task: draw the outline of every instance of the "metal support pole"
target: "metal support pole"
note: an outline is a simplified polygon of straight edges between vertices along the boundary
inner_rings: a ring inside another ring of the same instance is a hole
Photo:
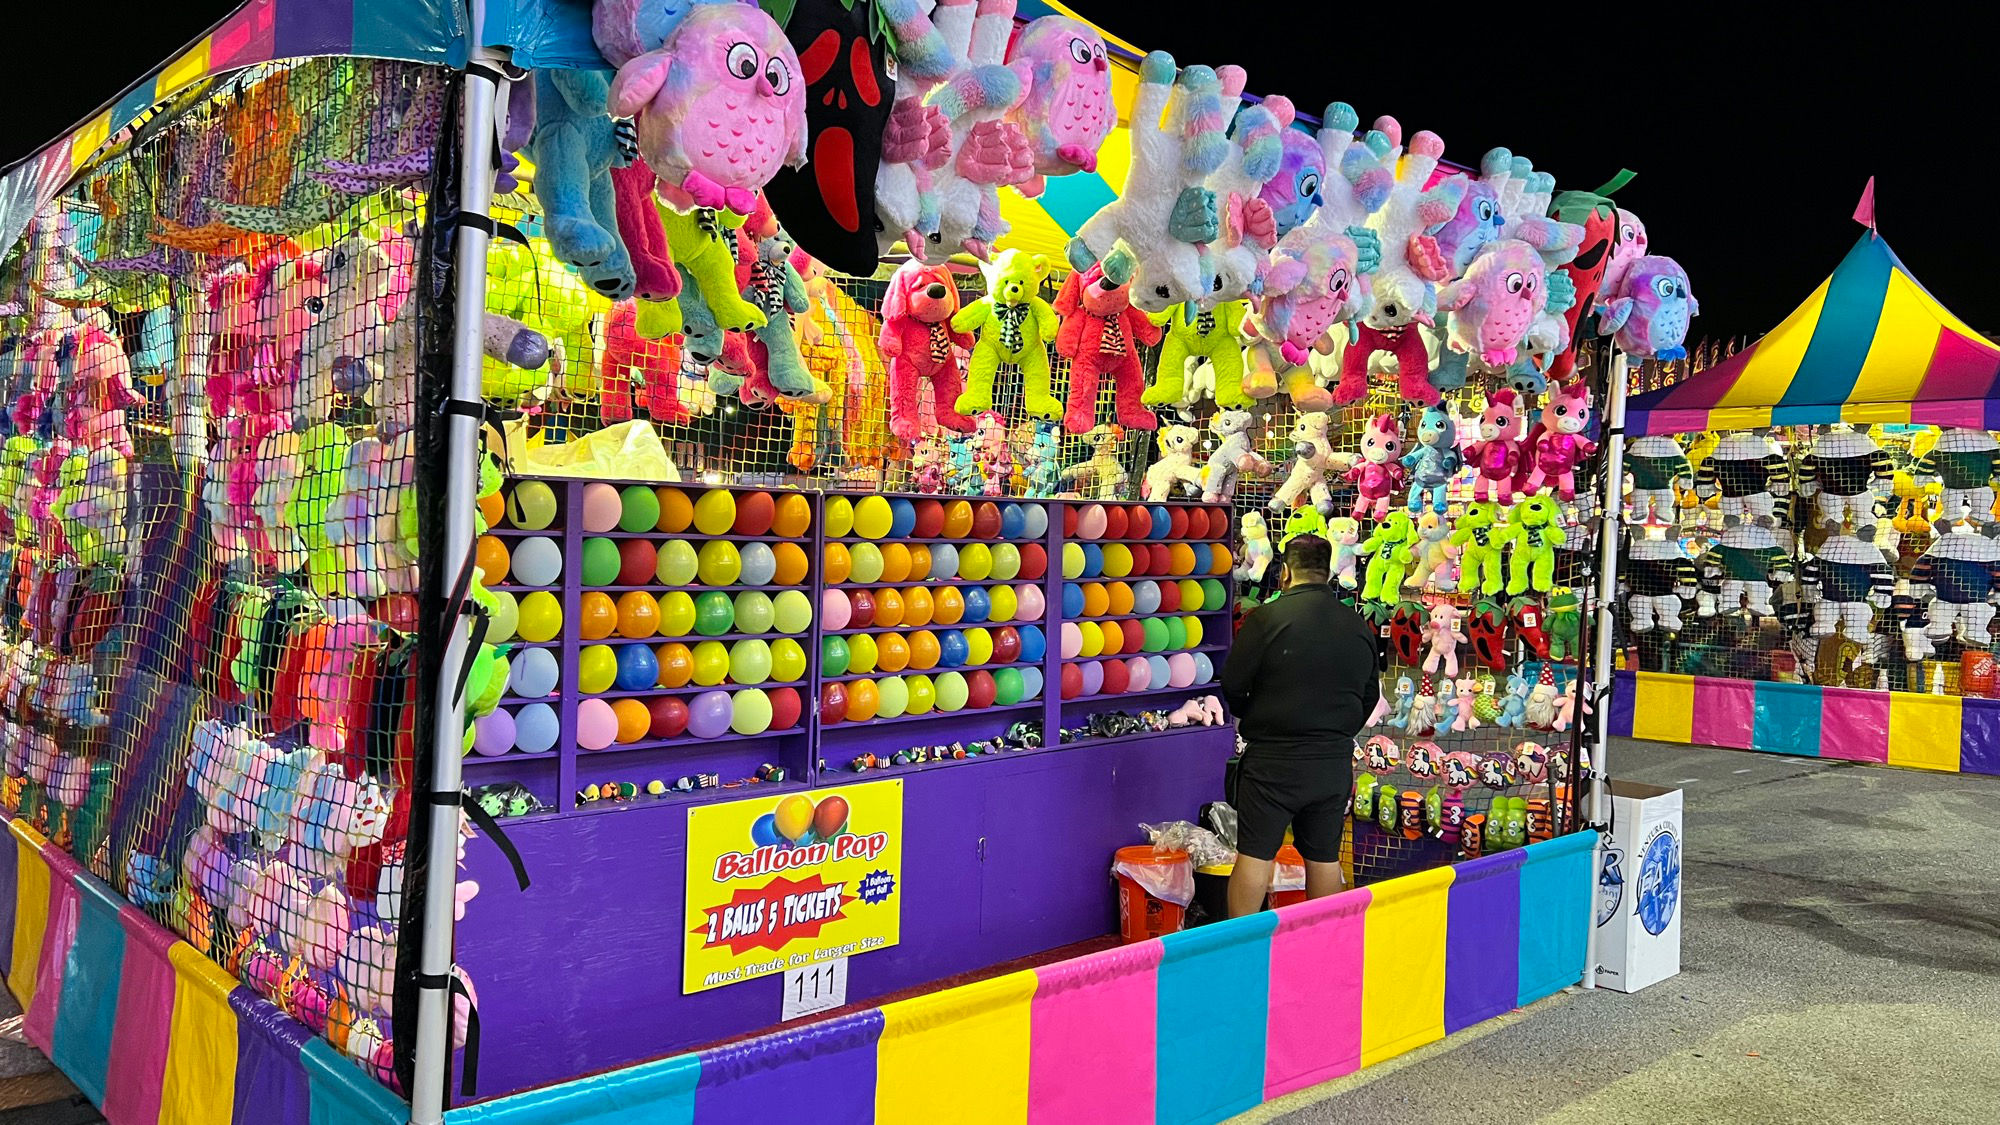
[[[443,1119],[452,1046],[452,996],[445,984],[454,968],[454,907],[461,811],[457,804],[434,801],[425,809],[431,826],[419,971],[421,975],[411,1095],[411,1125],[438,1125]],[[464,77],[460,211],[466,217],[487,217],[492,198],[498,125],[506,113],[505,53],[475,47]],[[482,337],[489,234],[474,223],[455,229],[454,286],[455,327],[449,399],[459,402],[481,402]],[[439,573],[456,575],[472,554],[482,438],[480,419],[465,413],[447,414],[445,561]],[[462,789],[460,745],[464,727],[464,701],[457,697],[457,679],[470,638],[461,621],[448,632],[438,685],[431,792],[455,797]],[[472,28],[480,28],[483,4],[474,0]]]
[[[1592,691],[1595,715],[1590,771],[1586,775],[1585,824],[1601,834],[1593,869],[1593,880],[1603,866],[1604,830],[1608,827],[1611,797],[1607,783],[1609,704],[1613,678],[1618,569],[1623,533],[1624,451],[1628,372],[1627,356],[1614,348],[1611,352],[1605,416],[1605,471],[1601,504],[1597,612]],[[1582,987],[1594,987],[1599,959],[1597,945],[1598,926],[1591,925]]]

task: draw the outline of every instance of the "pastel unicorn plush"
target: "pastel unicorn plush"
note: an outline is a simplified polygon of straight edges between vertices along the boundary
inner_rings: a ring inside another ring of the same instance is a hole
[[[1043,192],[1046,177],[1096,171],[1098,151],[1116,123],[1110,66],[1104,41],[1093,26],[1058,14],[1034,19],[1018,32],[1008,50],[1007,65],[1022,81],[1024,96],[1007,112],[1007,120],[1025,135],[1033,157],[1034,176],[1018,186],[1022,194],[1033,198]]]
[[[1357,571],[1361,538],[1359,521],[1348,517],[1334,517],[1326,520],[1327,537],[1333,548],[1332,572],[1335,580],[1349,590],[1357,587]]]
[[[1255,311],[1244,319],[1243,332],[1249,342],[1244,351],[1244,392],[1252,398],[1268,398],[1277,391],[1282,373],[1284,388],[1297,410],[1322,411],[1333,404],[1333,397],[1315,381],[1306,361],[1311,350],[1330,351],[1333,343],[1327,333],[1334,325],[1365,312],[1369,299],[1357,246],[1350,236],[1310,223],[1287,234],[1270,256],[1263,294],[1256,302]]]
[[[1214,195],[1220,221],[1219,238],[1207,247],[1208,265],[1216,280],[1205,300],[1209,302],[1238,299],[1255,292],[1268,255],[1278,242],[1275,217],[1261,193],[1265,185],[1280,172],[1283,154],[1282,134],[1288,130],[1297,113],[1289,99],[1274,95],[1257,104],[1240,101],[1247,77],[1242,67],[1226,66],[1217,69],[1225,105],[1234,107],[1225,158],[1205,181],[1205,188]]]
[[[1239,519],[1239,537],[1243,546],[1242,558],[1235,569],[1234,576],[1239,581],[1254,585],[1263,581],[1275,556],[1267,524],[1261,512],[1252,510],[1244,513]]]
[[[975,434],[973,441],[973,456],[982,484],[980,491],[983,495],[998,496],[1008,493],[1014,469],[1014,462],[1008,436],[1005,417],[996,411],[980,411],[974,418]]]
[[[1473,495],[1476,500],[1496,499],[1503,504],[1512,504],[1515,492],[1515,480],[1521,466],[1526,418],[1516,392],[1510,388],[1501,388],[1489,394],[1477,428],[1477,439],[1466,450],[1465,459],[1476,471]]]
[[[1002,362],[1019,365],[1024,387],[1024,406],[1027,413],[1055,419],[1063,414],[1063,405],[1051,394],[1051,372],[1046,343],[1056,335],[1060,324],[1056,311],[1038,292],[1050,269],[1045,257],[1010,248],[981,266],[987,282],[987,295],[956,312],[949,323],[955,332],[978,332],[968,367],[968,384],[954,406],[964,416],[992,408],[993,381]]]
[[[1268,473],[1271,465],[1254,450],[1250,431],[1256,419],[1247,411],[1222,409],[1216,412],[1209,420],[1209,429],[1218,441],[1210,456],[1203,474],[1202,500],[1206,503],[1228,502],[1233,498],[1239,477],[1245,472]]]
[[[1200,492],[1201,472],[1194,464],[1194,456],[1199,440],[1199,432],[1192,427],[1172,425],[1160,430],[1157,439],[1160,457],[1145,473],[1142,496],[1149,501],[1164,501],[1172,499],[1177,490],[1184,489],[1190,493]]]
[[[903,241],[913,260],[939,263],[951,253],[942,247],[933,175],[952,159],[952,127],[940,107],[928,103],[929,94],[963,65],[962,51],[970,39],[975,7],[971,0],[952,0],[938,5],[927,19],[917,4],[899,0],[879,7],[897,34],[895,99],[882,131],[881,156],[873,187],[875,234],[878,257],[888,255],[896,242]],[[922,49],[908,50],[904,44],[920,44]]]
[[[1436,308],[1436,284],[1450,278],[1449,267],[1433,235],[1455,216],[1467,183],[1461,178],[1448,178],[1426,189],[1445,147],[1435,133],[1423,131],[1414,135],[1401,161],[1395,184],[1385,205],[1368,218],[1368,225],[1377,232],[1382,244],[1382,262],[1373,280],[1374,301],[1343,356],[1340,382],[1333,398],[1340,403],[1359,401],[1366,393],[1370,361],[1380,351],[1395,360],[1402,398],[1428,405],[1441,398],[1428,381],[1429,361],[1421,333],[1411,326],[1432,323]],[[1399,147],[1402,127],[1391,117],[1377,120],[1376,130]]]
[[[1290,435],[1294,446],[1294,459],[1287,478],[1267,503],[1270,510],[1282,513],[1288,511],[1303,497],[1323,516],[1332,513],[1332,501],[1327,479],[1330,473],[1344,470],[1353,463],[1352,457],[1334,452],[1330,438],[1332,419],[1326,412],[1309,412],[1298,415]]]
[[[931,173],[939,222],[934,244],[943,255],[963,251],[983,261],[990,255],[993,243],[1010,229],[999,212],[998,186],[1022,184],[1034,176],[1034,155],[1024,135],[1005,115],[1023,98],[1022,76],[1003,65],[1012,24],[1016,0],[979,0],[969,22],[951,18],[954,6],[962,10],[965,4],[942,4],[934,15],[945,15],[938,28],[961,61],[959,69],[928,95],[925,103],[939,110],[950,127],[952,159]],[[967,39],[952,42],[962,25]]]
[[[1351,514],[1356,520],[1369,517],[1382,521],[1389,513],[1391,496],[1404,482],[1409,473],[1401,461],[1404,440],[1400,423],[1394,415],[1384,413],[1371,418],[1364,428],[1359,458],[1348,470],[1344,479],[1357,488],[1357,497]]]
[[[1426,493],[1435,512],[1442,513],[1447,509],[1446,487],[1464,464],[1464,459],[1458,448],[1457,425],[1448,406],[1442,404],[1424,409],[1418,424],[1415,448],[1401,460],[1411,475],[1410,508],[1413,512],[1421,509]]]
[[[1442,512],[1425,509],[1419,513],[1416,521],[1418,541],[1412,550],[1416,563],[1405,583],[1407,587],[1420,590],[1430,589],[1447,593],[1454,588],[1457,580],[1457,557],[1460,551],[1449,542],[1452,529]]]
[[[1160,343],[1163,330],[1131,304],[1131,278],[1135,263],[1128,249],[1119,245],[1099,263],[1068,275],[1052,307],[1062,319],[1054,341],[1057,353],[1069,360],[1069,397],[1063,424],[1070,433],[1081,434],[1095,427],[1100,384],[1109,375],[1114,393],[1114,414],[1120,426],[1147,431],[1158,426],[1155,415],[1143,405],[1144,376],[1138,352],[1139,346]]]
[[[1554,483],[1559,499],[1567,501],[1575,497],[1574,473],[1577,465],[1597,450],[1597,443],[1582,436],[1591,423],[1592,400],[1589,388],[1582,380],[1556,389],[1543,411],[1541,419],[1524,443],[1521,474],[1516,481],[1517,490],[1532,493]]]
[[[914,442],[921,432],[920,391],[925,382],[931,384],[935,424],[955,432],[971,432],[972,422],[953,407],[963,388],[963,362],[959,354],[975,346],[972,334],[952,329],[951,321],[960,309],[960,296],[950,271],[912,259],[899,267],[889,280],[882,308],[882,325],[878,339],[879,351],[888,358],[890,429],[898,438]]]
[[[1605,286],[1606,299],[1597,307],[1599,332],[1614,334],[1617,346],[1635,359],[1677,360],[1686,358],[1685,340],[1691,318],[1699,314],[1699,304],[1690,291],[1687,273],[1675,260],[1664,256],[1640,256],[1622,263],[1618,283]]]

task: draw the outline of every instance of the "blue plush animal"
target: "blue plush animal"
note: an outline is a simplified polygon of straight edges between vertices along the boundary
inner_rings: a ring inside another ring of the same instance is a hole
[[[1503,702],[1495,724],[1500,727],[1526,728],[1526,702],[1530,687],[1527,681],[1519,674],[1509,674]]]
[[[1447,407],[1440,405],[1427,408],[1418,422],[1416,446],[1401,461],[1410,472],[1412,482],[1407,507],[1413,513],[1421,510],[1426,492],[1434,510],[1442,515],[1447,509],[1447,484],[1466,463],[1457,446],[1456,423]]]
[[[632,297],[637,285],[633,265],[618,230],[615,194],[610,172],[617,155],[615,125],[608,108],[611,71],[542,68],[534,73],[536,123],[526,149],[535,166],[534,191],[544,210],[544,228],[553,250],[595,289],[616,302]]]
[[[1026,468],[1025,473],[1030,495],[1039,496],[1053,496],[1060,488],[1060,452],[1057,427],[1054,422],[1036,421],[1032,444],[1026,455]]]
[[[1410,676],[1398,677],[1394,694],[1395,703],[1392,716],[1387,720],[1387,724],[1400,728],[1408,728],[1412,717],[1412,712],[1415,699],[1415,685]]]

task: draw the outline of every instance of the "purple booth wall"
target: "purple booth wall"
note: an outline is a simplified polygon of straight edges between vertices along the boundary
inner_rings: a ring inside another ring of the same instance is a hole
[[[467,847],[468,875],[483,887],[457,928],[457,955],[479,992],[482,1034],[477,1093],[482,1097],[543,1085],[771,1027],[780,1017],[781,979],[754,980],[684,997],[680,990],[687,807],[640,805],[506,825],[534,880],[527,892],[518,891],[497,848],[481,840]],[[924,983],[1110,933],[1116,926],[1116,903],[1108,874],[1113,851],[1138,839],[1137,824],[1195,817],[1202,803],[1221,798],[1223,766],[1234,749],[1234,727],[1189,729],[906,772],[901,944],[852,959],[847,1000],[858,1003]]]

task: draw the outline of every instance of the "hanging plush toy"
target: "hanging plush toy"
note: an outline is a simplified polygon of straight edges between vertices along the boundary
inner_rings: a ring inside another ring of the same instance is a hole
[[[1870,541],[1895,467],[1889,456],[1867,433],[1841,426],[1820,434],[1801,462],[1799,486],[1802,496],[1814,497],[1819,524],[1837,530],[1845,526],[1853,527],[1857,536]]]
[[[1148,430],[1157,427],[1157,418],[1140,402],[1145,384],[1138,351],[1140,345],[1159,344],[1163,330],[1131,304],[1130,284],[1135,262],[1126,248],[1118,246],[1098,264],[1068,275],[1052,307],[1063,319],[1054,341],[1057,353],[1069,360],[1069,399],[1064,420],[1066,430],[1079,435],[1095,427],[1100,385],[1107,374],[1112,382],[1116,421],[1131,429]]]
[[[970,40],[976,8],[972,0],[953,0],[936,6],[927,19],[917,12],[928,32],[914,36],[923,44],[916,52],[903,49],[900,42],[919,29],[918,23],[893,25],[899,40],[894,89],[896,98],[883,128],[880,159],[872,187],[875,209],[873,225],[878,257],[887,255],[900,240],[914,259],[941,264],[949,254],[941,245],[934,176],[952,157],[952,129],[942,110],[928,100],[939,84],[964,67],[962,52]],[[908,0],[896,0],[893,9],[901,11]]]
[[[1495,183],[1507,173],[1515,158],[1505,149],[1497,148],[1488,152],[1481,162],[1482,175],[1477,179],[1461,176],[1451,177],[1463,180],[1463,192],[1453,217],[1436,231],[1435,237],[1439,252],[1448,263],[1451,276],[1462,277],[1484,247],[1500,238],[1506,219],[1502,213]]]
[[[1503,371],[1515,363],[1530,326],[1546,306],[1548,296],[1542,257],[1526,243],[1505,238],[1483,248],[1463,277],[1444,286],[1437,292],[1437,308],[1452,311],[1448,347],[1478,360],[1488,370]]]
[[[1600,293],[1615,294],[1621,289],[1629,272],[1637,262],[1648,254],[1649,240],[1645,224],[1638,216],[1629,211],[1620,210],[1617,215],[1617,222],[1600,285]]]
[[[978,413],[974,418],[975,434],[972,443],[974,463],[980,480],[980,494],[997,497],[1008,492],[1014,469],[1014,461],[1009,443],[1005,417],[998,412],[989,410]]]
[[[543,68],[535,72],[535,125],[526,150],[535,167],[534,191],[542,207],[545,231],[557,257],[575,269],[592,288],[614,301],[629,298],[637,286],[632,264],[619,232],[616,196],[610,174],[617,153],[610,103],[612,76],[604,71]]]
[[[962,251],[984,261],[995,241],[1010,229],[999,213],[998,186],[1022,184],[1033,176],[1033,154],[1020,129],[1005,119],[1006,111],[1022,97],[1021,76],[1002,65],[1015,9],[1014,0],[980,0],[966,29],[970,39],[950,44],[963,65],[927,96],[927,103],[939,109],[951,130],[953,159],[932,172],[932,189],[937,203],[939,248],[945,255]],[[948,19],[940,25],[949,36],[961,23]]]
[[[1096,171],[1098,151],[1116,123],[1116,108],[1113,102],[1111,70],[1104,41],[1093,26],[1065,16],[1049,15],[1032,20],[1015,36],[1007,54],[1007,65],[1022,81],[1025,96],[1007,113],[1007,120],[1025,135],[1034,158],[1034,177],[1019,187],[1022,194],[1033,198],[1043,192],[1046,178]]]
[[[1425,409],[1419,420],[1415,448],[1401,460],[1410,474],[1411,487],[1407,503],[1413,512],[1421,510],[1427,493],[1432,509],[1441,514],[1447,510],[1447,486],[1464,464],[1464,458],[1458,450],[1457,426],[1448,406],[1440,405]]]
[[[1216,447],[1210,455],[1203,476],[1202,500],[1206,503],[1228,502],[1233,498],[1239,477],[1245,472],[1268,474],[1272,467],[1254,449],[1250,432],[1255,420],[1248,411],[1223,409],[1216,412],[1209,420],[1209,429],[1216,439]]]
[[[1079,491],[1090,489],[1095,500],[1123,499],[1129,476],[1119,456],[1118,445],[1124,434],[1122,427],[1114,425],[1100,425],[1084,436],[1091,446],[1091,456],[1083,462],[1063,470],[1061,477],[1063,483]]]
[[[683,425],[692,419],[688,409],[680,400],[678,384],[682,353],[679,343],[669,340],[648,340],[639,336],[635,327],[637,311],[630,301],[616,305],[605,326],[599,413],[606,422],[628,421],[640,409],[656,421]]]
[[[890,430],[904,441],[914,441],[921,431],[920,388],[928,381],[937,425],[958,432],[970,432],[973,424],[953,406],[963,390],[962,350],[969,351],[975,343],[971,334],[953,330],[951,320],[960,311],[960,298],[953,276],[943,267],[912,260],[899,267],[889,280],[883,304],[879,348],[889,359]]]
[[[765,353],[762,369],[777,396],[823,403],[831,400],[831,388],[807,371],[794,331],[792,317],[809,312],[812,306],[802,276],[791,261],[796,246],[767,207],[760,206],[752,219],[758,236],[744,291],[745,298],[766,314],[766,324],[753,332]]]
[[[1575,498],[1574,474],[1577,466],[1597,450],[1597,443],[1583,436],[1591,422],[1591,395],[1587,384],[1580,382],[1557,389],[1544,408],[1541,419],[1524,443],[1522,474],[1517,480],[1517,490],[1532,493],[1552,484],[1561,500],[1568,501]]]
[[[1324,538],[1333,546],[1331,572],[1335,581],[1348,590],[1354,590],[1358,587],[1359,545],[1362,539],[1359,522],[1349,517],[1335,517],[1325,520]],[[1317,514],[1317,509],[1303,508],[1298,511]]]
[[[1460,551],[1461,576],[1458,585],[1459,593],[1469,593],[1476,590],[1491,598],[1502,589],[1502,546],[1508,535],[1507,526],[1501,522],[1499,511],[1492,501],[1477,500],[1467,505],[1448,541]]]
[[[1940,531],[1946,531],[1962,521],[1984,528],[1992,524],[1996,497],[1994,483],[2000,476],[2000,445],[1989,431],[1948,426],[1940,433],[1934,446],[1913,466],[1912,475],[1918,483],[1939,483],[1942,489],[1938,516]]]
[[[1244,512],[1239,521],[1242,559],[1233,574],[1238,580],[1251,586],[1261,585],[1275,556],[1264,516],[1258,510]]]
[[[1458,646],[1465,643],[1467,638],[1461,626],[1465,612],[1452,603],[1440,601],[1429,607],[1427,628],[1428,651],[1421,668],[1428,673],[1442,672],[1445,676],[1456,678],[1459,673]]]
[[[1457,557],[1460,551],[1448,542],[1452,528],[1441,511],[1425,510],[1416,515],[1418,542],[1412,550],[1417,563],[1404,584],[1413,590],[1431,590],[1442,593],[1454,590],[1458,580]]]
[[[1280,239],[1312,218],[1323,203],[1322,185],[1329,172],[1325,153],[1315,136],[1295,127],[1280,132],[1280,154],[1277,172],[1262,187],[1259,196],[1271,210],[1276,236]],[[1352,140],[1352,124],[1345,131]]]
[[[1614,334],[1617,346],[1635,359],[1681,360],[1688,356],[1684,343],[1691,319],[1699,313],[1698,301],[1692,296],[1686,271],[1673,259],[1660,256],[1645,256],[1624,263],[1621,284],[1606,284],[1598,309],[1598,327],[1601,334]]]
[[[1213,380],[1212,398],[1220,409],[1240,409],[1252,406],[1253,400],[1244,390],[1244,362],[1240,329],[1249,306],[1246,301],[1224,301],[1210,308],[1184,303],[1152,318],[1167,328],[1151,383],[1142,396],[1142,403],[1152,406],[1197,402],[1199,397],[1188,377],[1190,364],[1209,366]]]
[[[1801,567],[1800,581],[1818,596],[1813,603],[1811,636],[1828,637],[1839,631],[1852,639],[1866,641],[1872,631],[1876,609],[1888,609],[1897,577],[1879,548],[1870,542],[1841,533],[1825,539]]]
[[[1724,436],[1701,462],[1695,476],[1694,493],[1704,501],[1715,497],[1725,524],[1747,519],[1770,521],[1775,515],[1775,497],[1789,495],[1791,488],[1791,466],[1770,438],[1761,432],[1739,431]]]
[[[1502,388],[1489,394],[1477,428],[1477,439],[1466,450],[1465,459],[1476,471],[1472,496],[1477,500],[1493,499],[1503,504],[1512,504],[1515,493],[1514,482],[1521,468],[1526,418],[1518,395],[1510,388]]]
[[[1087,220],[1069,246],[1070,264],[1077,270],[1088,268],[1122,239],[1138,256],[1133,301],[1152,314],[1211,293],[1213,272],[1204,268],[1199,245],[1216,240],[1222,223],[1214,196],[1201,185],[1204,178],[1220,166],[1228,151],[1219,77],[1207,66],[1192,66],[1178,73],[1171,55],[1156,50],[1142,60],[1140,84],[1131,114],[1132,162],[1123,194]]]
[[[1389,513],[1391,495],[1401,487],[1408,474],[1402,461],[1403,439],[1400,421],[1393,415],[1384,413],[1373,417],[1364,428],[1359,457],[1347,471],[1344,479],[1357,488],[1357,497],[1351,515],[1357,519],[1372,517],[1379,521]]]
[[[640,153],[659,177],[659,195],[678,209],[726,207],[744,215],[754,210],[757,193],[781,167],[804,164],[807,138],[802,71],[797,55],[776,22],[756,7],[728,0],[698,0],[658,47],[622,64],[610,85],[607,108],[614,115],[634,117]]]
[[[1774,531],[1762,525],[1744,523],[1726,529],[1700,563],[1704,591],[1698,596],[1698,612],[1705,617],[1720,612],[1733,613],[1746,603],[1751,613],[1774,618],[1778,612],[1772,603],[1773,587],[1793,579],[1791,558]]]
[[[1269,398],[1282,386],[1297,410],[1325,410],[1335,398],[1317,384],[1306,362],[1311,351],[1331,351],[1330,329],[1364,311],[1369,300],[1355,241],[1318,224],[1309,224],[1288,234],[1270,256],[1262,294],[1241,327],[1245,338],[1243,390],[1252,398]]]
[[[1621,169],[1617,176],[1595,191],[1566,191],[1552,198],[1549,215],[1560,221],[1581,226],[1584,231],[1573,259],[1559,268],[1569,277],[1575,300],[1565,315],[1570,344],[1553,355],[1546,376],[1558,382],[1567,381],[1574,369],[1577,349],[1592,334],[1585,328],[1580,330],[1581,317],[1599,304],[1605,273],[1620,238],[1619,210],[1608,197],[1631,180],[1634,173]]]
[[[2000,541],[1961,531],[1937,536],[1931,547],[1920,557],[1911,575],[1911,591],[1921,604],[1928,594],[1928,626],[1924,632],[1929,642],[1956,637],[1968,647],[1985,648],[1991,645],[1990,627],[1995,615],[1994,597],[2000,590]],[[1924,644],[1925,656],[1932,646]]]
[[[1054,496],[1060,483],[1060,429],[1051,422],[1038,421],[1033,424],[1033,435],[1025,459],[1023,473],[1030,496]]]
[[[1420,331],[1413,326],[1433,323],[1436,306],[1436,284],[1449,279],[1448,267],[1433,234],[1454,217],[1466,185],[1463,180],[1446,179],[1426,188],[1445,147],[1435,134],[1423,131],[1412,137],[1386,204],[1367,219],[1382,244],[1382,262],[1373,279],[1373,304],[1344,353],[1335,402],[1358,402],[1366,393],[1370,359],[1378,352],[1388,353],[1396,363],[1402,398],[1427,405],[1437,402],[1440,396],[1428,381],[1430,364]],[[1400,144],[1401,127],[1393,118],[1379,118],[1375,126],[1394,145]]]
[[[618,231],[630,257],[637,282],[635,296],[640,300],[660,304],[672,303],[678,296],[683,282],[673,263],[671,252],[659,220],[654,195],[657,178],[643,160],[634,157],[630,164],[621,167],[614,164],[610,174],[613,183]],[[677,307],[654,309],[653,316],[663,319],[670,327],[679,316]]]
[[[1369,537],[1356,548],[1356,554],[1369,557],[1365,581],[1361,594],[1363,600],[1388,605],[1395,604],[1414,559],[1413,548],[1417,538],[1414,522],[1407,511],[1398,509],[1387,513]]]
[[[1353,459],[1334,451],[1330,437],[1333,417],[1323,411],[1299,414],[1290,434],[1294,448],[1294,459],[1287,478],[1274,494],[1267,505],[1272,511],[1286,512],[1302,498],[1308,499],[1314,509],[1324,516],[1332,512],[1331,492],[1326,481],[1330,474],[1347,469]]]
[[[1504,541],[1511,545],[1508,595],[1519,596],[1532,589],[1538,592],[1547,592],[1553,584],[1554,550],[1564,539],[1560,507],[1546,494],[1529,495],[1516,504],[1509,516]]]
[[[987,295],[960,310],[949,323],[956,332],[978,332],[968,368],[968,386],[955,405],[959,413],[967,415],[992,408],[994,378],[1002,362],[1019,365],[1023,381],[1025,410],[1030,414],[1055,419],[1063,414],[1063,404],[1052,396],[1047,342],[1058,332],[1059,318],[1051,305],[1038,294],[1050,268],[1045,257],[1010,248],[983,265]]]
[[[1191,427],[1174,425],[1160,429],[1157,440],[1160,458],[1146,470],[1142,497],[1149,501],[1166,501],[1174,498],[1176,493],[1183,490],[1189,494],[1198,494],[1200,490],[1200,471],[1194,464],[1194,454],[1198,446],[1199,432]]]
[[[1624,462],[1630,481],[1627,497],[1626,520],[1645,525],[1672,525],[1678,518],[1678,489],[1693,486],[1693,471],[1685,452],[1674,437],[1661,435],[1649,435],[1632,441],[1626,448]]]
[[[1241,101],[1247,77],[1241,66],[1218,67],[1225,109],[1232,114],[1225,159],[1206,179],[1204,187],[1214,195],[1220,223],[1218,240],[1207,246],[1205,267],[1213,272],[1214,280],[1207,301],[1232,300],[1251,294],[1279,237],[1271,207],[1260,195],[1266,183],[1278,173],[1283,155],[1282,133],[1288,131],[1296,112],[1290,100],[1276,95],[1254,104]]]

